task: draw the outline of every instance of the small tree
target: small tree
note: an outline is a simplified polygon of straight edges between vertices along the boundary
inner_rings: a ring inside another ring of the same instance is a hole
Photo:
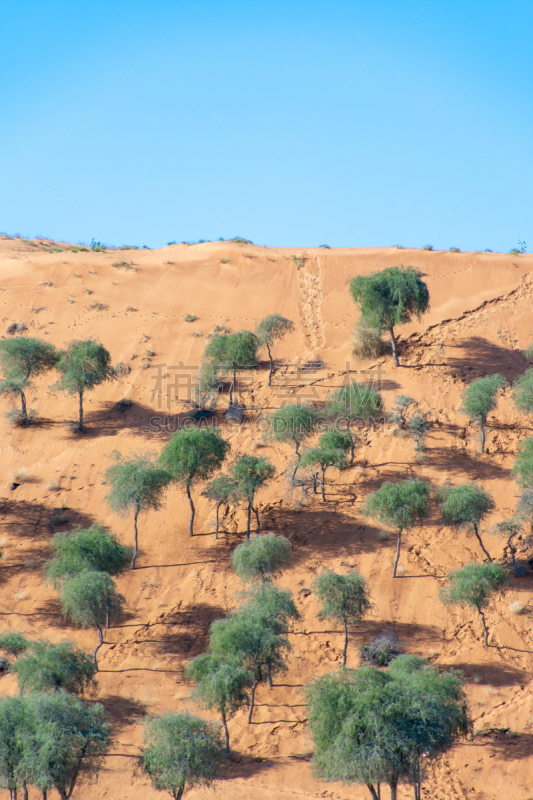
[[[77,394],[79,399],[79,420],[77,431],[82,433],[85,429],[83,422],[83,399],[85,392],[91,390],[105,381],[115,379],[115,373],[111,365],[111,356],[104,346],[94,340],[76,340],[69,343],[66,349],[60,352],[56,366],[60,374],[59,387],[68,394]]]
[[[276,340],[283,338],[286,334],[294,332],[294,326],[293,322],[278,314],[271,314],[262,320],[258,325],[255,332],[260,344],[267,348],[270,363],[268,385],[271,386],[271,382],[273,369],[273,362],[271,348],[274,344]]]
[[[272,576],[290,563],[290,556],[291,542],[283,536],[279,536],[273,533],[268,533],[261,536],[256,535],[238,545],[233,552],[231,558],[233,569],[244,584],[258,579],[262,581],[270,580]]]
[[[125,601],[121,594],[117,594],[114,582],[110,576],[106,573],[91,571],[84,571],[64,582],[61,592],[61,604],[64,617],[70,617],[74,623],[86,628],[95,626],[98,633],[98,644],[94,651],[94,662],[97,666],[97,653],[103,642],[102,626],[106,623],[107,619],[118,616]]]
[[[240,369],[249,368],[257,364],[257,353],[260,343],[256,335],[246,329],[233,334],[215,334],[204,351],[204,361],[211,363],[216,368],[227,369],[231,371],[233,375],[229,396],[229,406],[233,405],[233,394],[236,378],[236,372]]]
[[[56,365],[57,354],[54,346],[35,338],[25,337],[0,341],[0,367],[4,376],[0,383],[0,394],[4,393],[19,396],[21,403],[20,423],[27,425],[32,421],[28,415],[25,391],[31,387],[34,378],[52,369]]]
[[[297,612],[288,592],[276,594],[280,591],[267,583],[261,587],[262,594],[248,595],[247,601],[238,612],[231,612],[226,619],[213,621],[210,631],[210,648],[211,653],[241,664],[252,676],[248,722],[252,721],[256,684],[268,678],[270,682],[273,675],[287,670],[283,651],[290,651],[290,645],[286,637],[288,618],[297,616]]]
[[[328,431],[321,435],[319,439],[319,446],[308,451],[303,456],[301,462],[302,466],[319,466],[321,470],[321,486],[323,502],[326,502],[325,487],[325,478],[326,470],[330,467],[334,467],[342,471],[346,466],[346,455],[351,445],[351,441],[347,434],[336,431]]]
[[[11,655],[17,656],[28,648],[30,643],[21,633],[13,631],[7,631],[0,634],[0,649],[1,649],[7,652]]]
[[[106,712],[100,703],[87,704],[78,698],[63,692],[56,693],[32,694],[26,700],[32,727],[32,734],[26,738],[22,765],[27,781],[43,791],[44,798],[49,789],[55,788],[62,800],[71,798],[80,775],[96,777],[103,761],[111,746],[110,725],[106,719]]]
[[[225,504],[238,503],[242,498],[241,487],[232,475],[224,474],[215,478],[208,483],[201,494],[216,503],[216,523],[215,538],[218,539],[219,527],[219,511],[221,506]]]
[[[199,482],[207,480],[214,472],[220,468],[230,449],[230,444],[221,437],[220,429],[200,429],[192,428],[180,430],[173,434],[167,444],[163,449],[159,459],[160,465],[170,473],[172,481],[184,486],[189,501],[190,509],[189,535],[193,537],[195,509],[191,495],[191,488]]]
[[[428,512],[430,497],[430,490],[428,485],[419,479],[408,479],[402,482],[384,482],[380,489],[368,496],[363,509],[364,514],[378,519],[381,524],[389,526],[395,529],[397,533],[397,548],[393,571],[393,575],[395,579],[400,553],[402,532],[409,529],[426,516]]]
[[[85,652],[78,648],[71,642],[52,643],[47,641],[31,642],[24,655],[19,656],[11,671],[17,674],[21,695],[25,692],[45,691],[51,689],[58,691],[62,689],[71,694],[82,694],[95,685],[94,678],[97,669],[93,661]]]
[[[133,554],[132,548],[126,547],[119,542],[116,536],[98,524],[94,524],[87,529],[83,529],[80,525],[75,525],[70,533],[58,533],[54,535],[51,545],[54,555],[46,567],[46,576],[57,588],[63,580],[67,579],[87,569],[95,571],[106,572],[111,575],[116,575],[121,573],[131,561]]]
[[[417,402],[412,397],[404,395],[398,395],[395,400],[392,412],[387,415],[387,421],[396,426],[396,430],[398,432],[407,430],[408,417],[411,407],[417,406]]]
[[[317,419],[315,412],[307,406],[295,404],[291,404],[277,410],[272,416],[270,420],[271,426],[271,434],[276,441],[284,443],[290,443],[295,447],[296,461],[291,480],[294,484],[295,477],[301,458],[300,448],[303,442],[307,440],[314,432]]]
[[[248,589],[240,593],[240,597],[244,602],[240,609],[242,613],[255,615],[259,619],[265,630],[269,629],[276,634],[286,636],[289,631],[290,622],[300,618],[290,590],[279,588],[270,582],[261,582],[253,585]],[[267,677],[270,688],[272,688],[272,681],[273,669],[277,662],[277,655],[273,652],[267,653],[265,662]],[[286,670],[284,666],[277,669],[278,673]]]
[[[382,328],[389,330],[393,357],[396,367],[399,363],[394,327],[409,322],[415,315],[419,320],[429,307],[429,293],[426,284],[421,280],[422,272],[413,267],[396,266],[365,276],[356,276],[350,283],[350,292],[355,303],[359,306],[362,316],[378,320]]]
[[[495,562],[485,564],[470,563],[448,574],[446,583],[441,590],[440,596],[443,603],[470,607],[476,609],[480,616],[482,623],[484,635],[484,644],[488,647],[488,630],[485,619],[484,610],[493,596],[504,593],[509,583],[509,578],[506,571],[502,565]]]
[[[343,668],[346,667],[348,640],[348,626],[360,622],[371,607],[368,587],[364,577],[354,571],[344,575],[336,573],[332,570],[328,570],[315,578],[312,585],[312,590],[317,596],[322,606],[318,615],[320,619],[331,619],[343,621],[345,638],[343,654]]]
[[[203,707],[207,709],[215,710],[220,714],[225,736],[225,742],[226,758],[230,756],[230,742],[227,721],[238,710],[249,701],[247,690],[251,682],[251,677],[241,664],[207,654],[203,654],[194,659],[185,671],[185,675],[197,683],[191,697]]]
[[[235,483],[236,489],[238,496],[245,498],[248,504],[247,517],[247,539],[250,539],[251,513],[253,509],[256,518],[257,526],[256,532],[258,535],[260,528],[260,523],[258,511],[254,506],[254,501],[257,490],[265,485],[274,475],[275,469],[269,461],[263,457],[249,456],[245,455],[240,457],[230,470],[231,476]]]
[[[522,533],[524,521],[518,514],[515,517],[502,521],[494,526],[491,532],[504,538],[507,542],[506,547],[510,554],[515,575],[517,577],[523,576],[524,572],[519,568],[515,558],[516,548],[514,540]],[[528,544],[531,542],[531,534],[525,537]]]
[[[15,697],[2,697],[0,701],[0,787],[9,790],[10,800],[16,800],[17,791],[24,783],[21,766],[24,752],[22,741],[24,732],[27,727],[27,716],[26,705],[23,699]]]
[[[495,507],[494,502],[491,496],[474,483],[466,483],[455,487],[445,486],[437,492],[437,499],[440,504],[442,516],[447,525],[473,532],[489,562],[493,560],[484,545],[479,532],[479,526],[481,522]]]
[[[484,453],[485,441],[485,429],[487,422],[487,415],[496,407],[496,394],[498,390],[505,382],[503,376],[497,374],[476,380],[469,384],[464,391],[462,411],[473,420],[477,422],[480,428],[481,440],[481,452]]]
[[[148,455],[144,454],[137,454],[134,458],[127,460],[117,452],[116,457],[116,463],[107,469],[105,475],[105,481],[112,487],[106,498],[109,505],[116,513],[123,515],[133,512],[134,516],[134,547],[131,562],[131,570],[135,569],[138,552],[138,515],[149,510],[156,510],[161,507],[163,494],[171,480],[171,474],[166,470],[160,468],[153,464]]]
[[[201,718],[188,713],[168,712],[160,717],[149,717],[145,724],[145,745],[141,758],[142,769],[149,775],[155,788],[160,791],[167,791],[174,800],[181,800],[186,790],[198,786],[210,786],[213,780],[218,776],[221,764],[224,759],[224,747],[218,726]]]
[[[450,747],[457,738],[469,730],[469,722],[461,678],[453,673],[442,673],[415,656],[398,656],[386,671],[367,666],[358,669],[326,674],[313,680],[306,690],[308,704],[309,726],[314,742],[313,768],[316,776],[328,781],[339,781],[366,785],[373,800],[380,800],[380,783],[389,783],[392,800],[396,800],[398,783],[407,781],[413,785],[415,800],[420,800],[421,780],[420,757],[432,758]]]
[[[381,415],[383,407],[381,398],[378,391],[370,384],[364,385],[354,381],[346,386],[342,386],[334,392],[326,401],[325,410],[326,417],[332,421],[343,422],[346,426],[346,432],[350,441],[350,466],[354,465],[355,445],[358,437],[353,434],[351,426],[356,422],[367,423]]]
[[[513,385],[513,400],[516,407],[519,411],[529,413],[533,412],[533,369],[528,369],[527,371],[517,378]]]
[[[533,488],[533,436],[520,442],[519,451],[512,470],[513,474],[518,476],[516,479],[519,486],[524,489]]]

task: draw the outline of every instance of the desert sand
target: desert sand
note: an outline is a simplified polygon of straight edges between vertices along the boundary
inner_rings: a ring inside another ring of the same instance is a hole
[[[97,633],[64,622],[54,589],[41,578],[53,533],[101,521],[130,545],[133,541],[132,520],[109,512],[103,476],[114,453],[159,452],[189,407],[169,390],[179,365],[196,367],[215,327],[252,330],[261,318],[275,311],[294,321],[296,331],[275,345],[274,355],[279,363],[270,389],[265,352],[261,369],[240,386],[240,398],[250,411],[243,425],[219,422],[235,456],[256,451],[276,466],[275,481],[258,496],[263,529],[281,533],[292,541],[292,564],[278,581],[293,591],[301,617],[291,633],[290,671],[269,687],[259,686],[254,723],[247,726],[245,711],[229,722],[234,754],[214,788],[189,791],[190,800],[286,800],[321,797],[342,800],[368,797],[366,788],[314,781],[311,770],[312,742],[308,734],[302,686],[312,677],[340,666],[343,633],[330,623],[319,621],[310,583],[323,566],[343,570],[353,566],[368,579],[374,605],[372,613],[351,632],[348,665],[358,666],[358,647],[385,628],[394,629],[408,652],[423,656],[441,667],[463,669],[476,736],[463,741],[429,767],[422,795],[429,800],[527,800],[533,796],[533,638],[529,613],[533,596],[533,571],[513,580],[510,592],[493,603],[487,616],[491,647],[483,648],[480,621],[469,611],[442,606],[437,595],[447,571],[482,556],[475,539],[444,527],[436,515],[404,536],[398,579],[391,579],[395,540],[358,513],[366,496],[384,481],[418,476],[436,486],[473,479],[493,494],[497,507],[482,532],[492,558],[507,559],[503,540],[487,532],[491,525],[513,514],[520,491],[510,473],[521,440],[533,434],[533,421],[513,408],[510,383],[501,390],[497,408],[490,418],[485,455],[479,454],[476,428],[460,410],[462,390],[472,378],[499,372],[510,382],[528,367],[522,351],[533,339],[533,256],[490,253],[458,253],[403,249],[289,249],[223,242],[169,246],[162,249],[74,252],[60,242],[0,239],[1,336],[12,323],[24,323],[29,334],[62,346],[69,340],[96,337],[125,368],[121,379],[102,385],[86,396],[86,435],[72,433],[78,401],[55,390],[52,372],[39,380],[27,403],[38,412],[39,423],[26,429],[12,428],[1,418],[0,537],[3,629],[55,640],[67,638],[92,651]],[[80,783],[73,795],[80,800],[149,800],[162,796],[136,768],[144,715],[170,709],[197,710],[188,698],[192,687],[183,677],[184,663],[205,650],[209,624],[232,608],[241,585],[231,569],[229,555],[245,534],[245,509],[231,510],[223,517],[221,537],[214,540],[214,507],[196,491],[196,536],[189,538],[187,497],[172,487],[162,510],[141,516],[139,568],[118,578],[118,589],[126,597],[126,614],[118,625],[105,632],[96,696],[112,718],[115,744],[95,784]],[[432,421],[424,457],[417,460],[412,441],[393,436],[389,425],[362,431],[354,468],[330,472],[326,502],[291,491],[285,472],[292,459],[291,448],[262,441],[257,415],[299,398],[319,403],[349,375],[364,381],[380,367],[386,411],[399,393],[413,396]],[[375,361],[358,361],[351,353],[352,330],[358,314],[345,285],[352,276],[398,264],[413,265],[424,273],[432,303],[423,320],[398,328],[401,366],[396,369],[389,354]],[[0,677],[1,694],[17,692],[14,676]],[[48,521],[54,509],[63,509],[62,524],[53,528]],[[29,479],[11,491],[12,480],[23,467]],[[521,615],[510,613],[509,606],[518,599],[527,607]],[[297,364],[320,363],[314,372],[297,371]],[[399,798],[412,797],[411,787],[401,786]],[[123,411],[116,406],[124,397],[133,403]],[[0,412],[8,411],[9,400],[0,398]]]

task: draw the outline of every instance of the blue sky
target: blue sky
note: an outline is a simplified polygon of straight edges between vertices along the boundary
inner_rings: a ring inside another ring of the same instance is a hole
[[[67,240],[159,247],[170,241],[247,237],[255,243],[279,246],[433,246],[507,251],[523,239],[533,251],[533,46],[533,3],[529,0],[376,0],[372,3],[352,0],[183,0],[148,2],[144,0],[40,0],[0,0],[2,43],[0,61],[0,231]]]

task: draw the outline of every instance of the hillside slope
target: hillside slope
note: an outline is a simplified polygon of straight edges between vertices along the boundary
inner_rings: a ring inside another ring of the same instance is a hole
[[[443,527],[436,515],[404,537],[400,577],[391,580],[394,540],[363,519],[359,511],[364,498],[384,481],[417,475],[435,485],[474,479],[493,494],[497,508],[484,530],[513,513],[519,493],[510,473],[520,440],[533,434],[531,420],[515,412],[509,384],[503,389],[487,435],[486,454],[477,454],[477,430],[459,410],[464,386],[475,377],[498,372],[511,381],[528,366],[521,352],[532,340],[533,256],[437,252],[393,248],[347,250],[270,248],[224,242],[135,251],[73,252],[68,245],[3,238],[0,242],[2,336],[13,323],[24,323],[28,333],[61,346],[71,339],[98,338],[125,367],[120,380],[103,385],[86,397],[86,435],[71,433],[78,401],[55,390],[52,374],[40,379],[27,404],[37,410],[40,423],[27,429],[10,428],[1,418],[2,487],[0,491],[0,535],[3,627],[37,637],[73,639],[87,649],[94,647],[95,634],[64,623],[54,591],[40,577],[53,532],[100,521],[132,544],[132,523],[109,512],[103,476],[113,453],[159,452],[189,407],[171,391],[176,377],[193,371],[215,326],[232,331],[251,329],[267,314],[277,312],[295,322],[295,332],[274,346],[279,365],[269,389],[266,360],[239,392],[249,411],[246,423],[229,425],[218,417],[235,456],[256,451],[276,464],[276,479],[258,496],[263,529],[283,533],[293,542],[293,561],[279,582],[292,590],[302,617],[291,635],[290,671],[271,690],[261,686],[253,725],[240,712],[230,724],[234,754],[222,780],[211,790],[193,790],[187,798],[286,800],[310,797],[365,798],[366,789],[314,782],[309,764],[311,747],[301,686],[313,676],[340,665],[343,639],[341,632],[317,619],[310,583],[319,569],[356,567],[370,582],[374,611],[351,635],[349,665],[358,665],[358,646],[386,627],[395,629],[407,651],[464,670],[475,728],[485,734],[463,743],[430,768],[422,795],[430,800],[489,799],[529,800],[533,775],[533,640],[529,616],[509,613],[509,604],[533,598],[533,572],[513,581],[512,590],[487,613],[492,647],[483,648],[479,621],[465,611],[443,607],[437,596],[445,573],[481,555],[474,539]],[[187,498],[172,488],[162,510],[141,517],[139,568],[117,580],[128,607],[122,623],[106,632],[96,697],[108,708],[114,723],[115,745],[95,785],[80,785],[74,795],[81,800],[149,800],[161,796],[135,768],[144,714],[190,707],[190,685],[182,677],[185,662],[205,650],[209,624],[232,608],[240,583],[230,569],[229,554],[243,536],[245,512],[231,510],[223,519],[224,534],[215,541],[213,506],[197,494],[196,537],[189,539]],[[284,474],[293,457],[289,447],[264,442],[257,415],[301,398],[318,403],[349,376],[370,380],[378,362],[360,362],[351,355],[352,327],[358,316],[345,284],[351,276],[398,264],[420,267],[430,290],[431,308],[422,321],[399,329],[401,366],[396,369],[389,354],[380,359],[384,404],[388,411],[398,393],[412,395],[432,420],[424,458],[416,460],[412,441],[393,436],[388,426],[362,431],[355,466],[340,473],[331,470],[327,504],[292,490]],[[493,558],[504,558],[504,541],[484,532],[484,541]],[[1,694],[16,692],[14,677],[0,678]],[[9,486],[23,467],[29,479],[13,490]],[[50,526],[53,509],[62,509],[62,525]],[[490,732],[505,727],[519,735],[511,737]],[[124,410],[115,405],[125,397],[133,402]],[[399,798],[412,797],[408,786],[400,788]],[[10,406],[0,397],[1,413]]]

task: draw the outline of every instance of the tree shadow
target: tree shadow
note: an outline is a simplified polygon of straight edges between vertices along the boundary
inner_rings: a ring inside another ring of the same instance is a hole
[[[111,719],[113,724],[113,728],[117,730],[133,724],[137,722],[145,716],[147,712],[147,707],[144,703],[118,695],[107,695],[97,700],[104,706]]]
[[[280,507],[267,507],[262,513],[262,530],[274,530],[283,531],[293,544],[297,544],[292,553],[292,566],[298,565],[313,556],[313,550],[318,550],[326,557],[339,555],[339,546],[351,544],[359,552],[370,552],[378,550],[377,529],[362,523],[357,519],[332,507],[333,504],[321,503],[320,507],[311,509],[305,508],[298,510]]]
[[[55,533],[68,531],[76,523],[86,529],[96,522],[95,518],[83,512],[68,507],[60,508],[37,502],[19,501],[6,497],[0,503],[0,533],[16,535],[17,545],[17,563],[1,565],[0,572],[5,579],[42,568],[50,556],[50,541]]]
[[[353,628],[353,635],[359,641],[369,644],[373,639],[386,633],[393,633],[399,638],[400,648],[405,653],[427,648],[436,641],[440,641],[442,637],[442,630],[439,626],[389,621],[364,620]]]
[[[453,349],[458,352],[456,356],[447,357],[446,362],[452,377],[459,377],[458,372],[467,384],[479,378],[480,374],[489,375],[500,373],[508,380],[513,380],[524,371],[530,364],[521,351],[508,348],[490,341],[484,337],[476,336],[463,338],[457,345],[446,345],[447,350]]]
[[[266,771],[275,764],[274,760],[270,758],[255,757],[250,755],[246,755],[232,751],[228,762],[225,767],[222,779],[233,780],[236,778],[248,778]]]
[[[209,638],[209,630],[213,621],[224,618],[227,614],[221,607],[199,602],[174,612],[165,619],[165,624],[179,629],[166,633],[162,633],[160,638],[156,640],[147,640],[161,645],[169,656],[177,656],[186,660],[206,652]]]
[[[521,670],[506,664],[499,664],[462,662],[450,664],[440,665],[444,671],[457,670],[462,673],[467,683],[471,683],[481,685],[502,686],[523,685],[528,682],[531,676],[525,670]]]
[[[497,756],[505,760],[531,759],[533,755],[533,734],[524,732],[518,733],[503,729],[504,730],[490,730],[486,732],[480,731],[475,734],[475,743],[477,746],[481,745],[490,747]]]
[[[450,475],[464,473],[469,480],[511,479],[510,469],[497,464],[487,456],[479,455],[478,457],[465,449],[459,449],[442,447],[435,447],[424,450],[424,463],[431,467]],[[466,480],[463,476],[457,480]]]
[[[192,410],[170,415],[156,406],[146,406],[133,402],[125,410],[119,403],[109,402],[102,402],[97,409],[87,408],[84,412],[84,424],[87,430],[82,434],[76,432],[66,433],[66,438],[81,437],[88,439],[103,436],[115,436],[122,432],[135,432],[136,435],[151,439],[168,439],[170,434],[187,426],[195,426],[201,423],[191,419]]]

